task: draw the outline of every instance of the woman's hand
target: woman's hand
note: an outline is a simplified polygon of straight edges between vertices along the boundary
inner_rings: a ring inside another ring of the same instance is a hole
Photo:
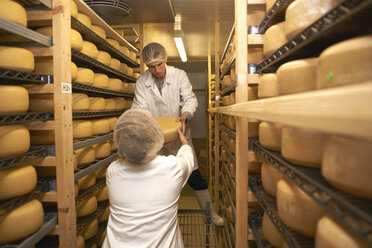
[[[179,127],[177,130],[177,131],[179,135],[180,140],[182,145],[188,144],[188,141],[186,136],[184,136],[184,135],[181,131]]]
[[[185,133],[186,123],[185,125],[186,121],[186,117],[184,116],[182,116],[176,119],[177,122],[181,122],[182,126],[182,133],[184,134]]]

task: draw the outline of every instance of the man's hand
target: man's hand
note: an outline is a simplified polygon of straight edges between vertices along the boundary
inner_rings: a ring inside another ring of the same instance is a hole
[[[182,116],[176,119],[177,122],[181,122],[182,126],[182,134],[186,133],[185,132],[186,124],[185,125],[186,121],[186,117],[184,116]]]
[[[187,139],[185,135],[184,137],[184,135],[181,131],[179,127],[177,130],[177,131],[179,135],[180,140],[182,145],[188,144],[188,140]]]

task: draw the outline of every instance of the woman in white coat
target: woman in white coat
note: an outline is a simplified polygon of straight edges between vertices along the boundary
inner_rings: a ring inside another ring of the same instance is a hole
[[[181,191],[194,168],[192,148],[188,144],[187,138],[179,131],[180,141],[182,145],[176,155],[164,156],[156,155],[162,147],[164,142],[164,138],[160,127],[148,111],[138,109],[126,111],[118,120],[114,132],[114,141],[117,145],[120,158],[112,163],[106,171],[106,180],[109,192],[110,212],[107,228],[107,235],[103,244],[103,248],[134,247],[148,248],[155,247],[180,248],[184,247],[177,217],[178,201]]]

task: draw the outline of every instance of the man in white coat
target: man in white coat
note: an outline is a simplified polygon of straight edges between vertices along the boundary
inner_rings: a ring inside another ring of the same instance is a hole
[[[188,181],[189,184],[194,190],[200,205],[204,210],[206,207],[206,203],[210,201],[210,206],[212,206],[207,183],[202,177],[198,168],[198,164],[194,148],[191,140],[190,123],[198,105],[197,99],[192,90],[192,86],[185,72],[172,66],[166,65],[167,55],[165,48],[160,43],[150,43],[144,47],[142,52],[143,60],[148,68],[137,80],[135,88],[135,94],[132,109],[139,108],[145,109],[151,112],[152,116],[156,118],[164,116],[171,116],[182,122],[183,131],[189,139],[189,143],[192,148],[194,155],[195,168]],[[180,146],[179,142],[175,144],[165,144],[161,152],[166,155],[172,154],[175,155]],[[223,218],[218,215],[212,208],[212,220],[216,226],[222,226],[224,223]]]

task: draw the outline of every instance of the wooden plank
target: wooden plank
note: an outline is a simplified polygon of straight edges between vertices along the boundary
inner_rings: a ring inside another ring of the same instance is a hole
[[[259,83],[259,82],[261,75],[259,74],[248,74],[247,77],[248,77],[247,80],[248,85],[252,86],[254,85],[258,85]]]
[[[208,116],[207,124],[208,126],[207,134],[208,132],[208,144],[207,148],[208,154],[208,182],[210,193],[212,189],[212,162],[212,151],[213,153],[212,138],[213,131],[212,122],[212,115],[208,113],[205,114]],[[207,85],[206,89],[208,93],[208,99],[205,100],[207,100],[206,105],[209,109],[212,106],[211,101],[212,103],[211,94],[211,69],[212,65],[211,54],[210,48],[209,47],[208,54],[208,58],[207,79]]]
[[[55,128],[55,123],[52,119],[52,121],[41,121],[27,122],[23,124],[30,130],[54,130]]]
[[[263,45],[263,35],[261,34],[253,34],[255,35],[249,34],[248,37],[248,45],[251,46],[258,47],[262,47]]]
[[[56,165],[56,157],[54,156],[47,156],[42,158],[30,161],[29,163],[34,166],[39,167],[55,167]]]
[[[59,235],[59,225],[57,223],[56,227],[47,235]]]
[[[37,57],[52,57],[53,55],[53,47],[31,47],[27,49],[30,50],[36,58]]]
[[[249,6],[250,5],[265,5],[266,7],[266,0],[247,0]]]
[[[140,31],[139,40],[140,50],[139,54],[140,60],[140,74],[142,74],[145,70],[145,65],[143,61],[143,59],[142,52],[145,45],[144,44],[144,24],[140,24],[139,27]]]
[[[253,192],[249,191],[248,192],[248,198],[247,196],[248,201],[248,205],[258,204],[257,198],[256,197]]]
[[[54,85],[52,84],[47,84],[43,85],[27,85],[26,87],[30,95],[31,94],[39,94],[50,93],[54,93]]]
[[[50,10],[41,10],[39,11],[33,10],[31,11],[27,11],[27,26],[30,27],[47,26],[51,26],[52,24],[52,11]]]
[[[57,203],[57,192],[55,191],[48,191],[50,192],[46,192],[41,198],[41,201],[45,203]]]

